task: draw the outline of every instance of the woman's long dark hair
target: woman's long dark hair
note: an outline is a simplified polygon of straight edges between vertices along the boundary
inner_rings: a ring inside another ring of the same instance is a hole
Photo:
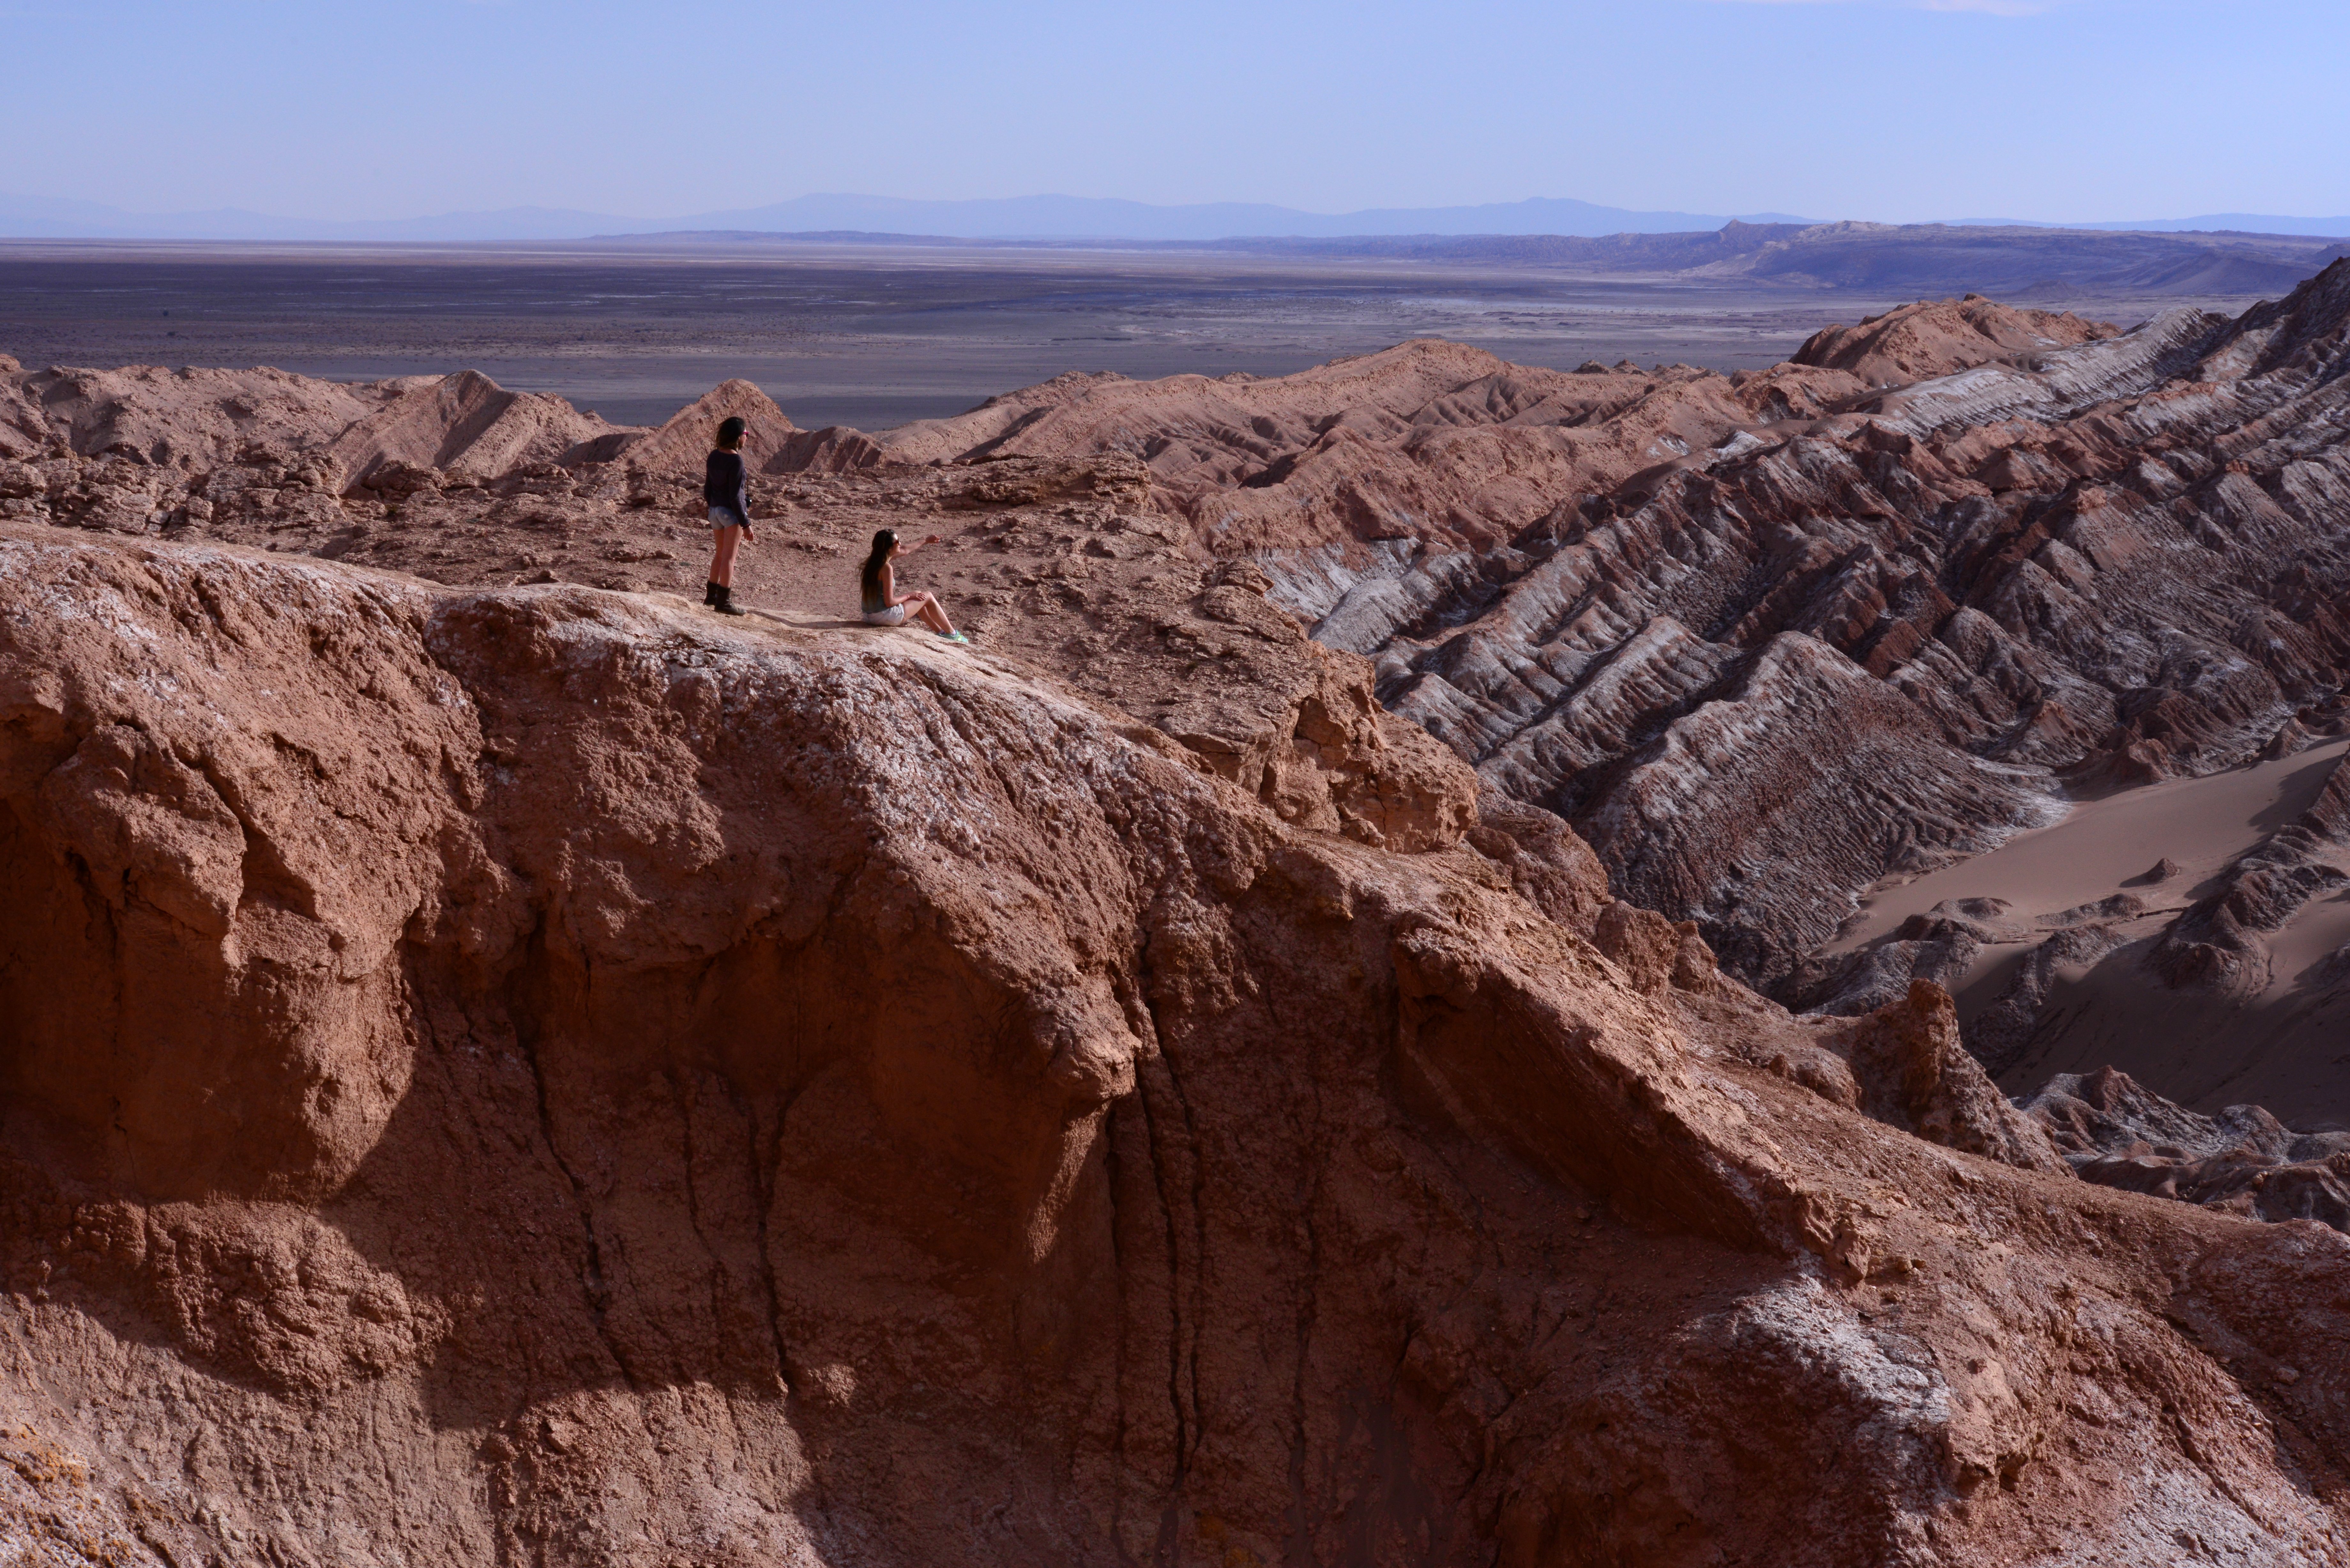
[[[881,529],[874,535],[871,551],[862,566],[860,581],[862,593],[867,601],[878,600],[880,596],[880,573],[897,542],[897,536],[892,530]]]

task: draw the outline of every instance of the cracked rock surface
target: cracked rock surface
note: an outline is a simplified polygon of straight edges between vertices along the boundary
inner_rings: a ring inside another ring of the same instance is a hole
[[[0,1533],[49,1562],[1676,1563],[1804,1560],[1833,1564],[2105,1562],[2341,1560],[2350,1240],[2083,1183],[1959,1049],[1948,997],[1924,983],[1858,1018],[1798,1019],[1719,972],[1699,930],[1610,899],[1595,859],[1559,819],[1497,796],[1411,853],[1294,813],[1160,730],[1013,656],[841,628],[715,618],[660,599],[565,585],[475,589],[216,544],[155,544],[0,525]]]

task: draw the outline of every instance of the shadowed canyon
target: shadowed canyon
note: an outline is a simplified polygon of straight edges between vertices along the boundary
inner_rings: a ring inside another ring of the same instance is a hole
[[[2039,1564],[2350,1563],[2350,260],[2263,303],[2116,320],[1965,294],[1827,325],[1767,367],[1531,366],[1427,337],[1279,375],[1064,374],[939,419],[806,430],[749,380],[728,380],[660,425],[623,425],[473,371],[336,381],[260,369],[0,367],[0,1536],[34,1563],[624,1563]],[[723,417],[744,419],[753,523],[730,621],[691,603],[707,556],[699,464]],[[860,622],[856,568],[880,527],[929,544],[902,568],[969,628],[971,646]]]

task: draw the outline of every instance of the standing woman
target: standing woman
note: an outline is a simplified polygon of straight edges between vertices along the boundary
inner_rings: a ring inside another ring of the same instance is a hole
[[[717,448],[708,455],[703,496],[714,538],[714,550],[705,593],[705,605],[724,615],[740,616],[747,612],[733,604],[731,597],[732,571],[740,543],[754,541],[747,507],[747,471],[740,448],[747,425],[741,417],[730,417],[722,421],[717,431]]]
[[[941,543],[941,535],[933,535],[914,545],[901,544],[892,530],[883,529],[874,535],[872,548],[861,570],[861,601],[864,621],[878,626],[902,626],[910,613],[945,639],[962,644],[970,639],[954,628],[939,601],[930,592],[921,590],[902,594],[897,593],[892,562],[925,545]]]

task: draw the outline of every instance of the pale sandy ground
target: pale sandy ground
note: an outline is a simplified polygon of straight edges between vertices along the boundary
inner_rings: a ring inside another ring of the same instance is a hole
[[[2147,912],[2124,929],[2135,940],[2086,969],[2065,975],[2052,997],[2051,1023],[2003,1085],[2012,1094],[2036,1087],[2051,1075],[2114,1064],[2199,1110],[2251,1101],[2299,1127],[2350,1126],[2350,963],[2327,963],[2350,943],[2350,892],[2320,896],[2267,939],[2274,959],[2270,986],[2251,1001],[2169,990],[2143,962],[2168,923],[2196,898],[2216,888],[2221,872],[2240,855],[2305,811],[2350,743],[2337,741],[2292,756],[2199,779],[2168,782],[2078,805],[2057,825],[2020,834],[1991,853],[1908,880],[1873,888],[1834,946],[1848,951],[1946,900],[1994,898],[2012,906],[2000,919],[2019,926],[2127,890],[2145,900]],[[1958,986],[1962,1017],[1971,1017],[2003,992],[2022,956],[2048,934],[2041,930],[2015,942],[1989,947]],[[2184,874],[2158,886],[2125,888],[2123,884],[2168,857]]]

